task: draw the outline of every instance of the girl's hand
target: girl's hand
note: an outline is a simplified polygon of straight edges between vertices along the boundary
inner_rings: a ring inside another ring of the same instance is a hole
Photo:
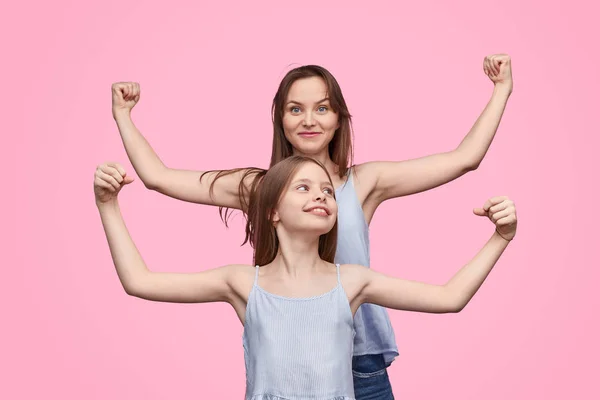
[[[473,210],[474,214],[481,216],[487,216],[496,226],[496,230],[500,236],[506,240],[510,241],[515,237],[517,226],[517,216],[514,202],[505,196],[498,196],[487,200],[482,208],[477,208]]]
[[[116,163],[105,163],[98,166],[94,176],[94,190],[97,206],[116,201],[118,193],[124,185],[131,183],[134,179],[128,176],[122,166]]]

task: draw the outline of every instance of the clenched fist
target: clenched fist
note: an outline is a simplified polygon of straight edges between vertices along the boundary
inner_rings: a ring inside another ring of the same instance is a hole
[[[94,176],[94,191],[97,205],[105,204],[116,200],[119,192],[125,185],[131,183],[134,179],[128,176],[122,166],[116,163],[105,163],[98,166]]]
[[[483,69],[486,74],[494,84],[495,86],[504,88],[510,92],[512,92],[513,82],[510,56],[506,54],[497,54],[493,55],[485,56],[483,63]]]
[[[514,202],[505,196],[498,196],[487,200],[482,208],[477,208],[473,210],[474,214],[481,216],[486,216],[496,225],[496,230],[501,237],[509,241],[513,239],[516,233],[517,225],[517,219],[516,210]]]
[[[121,112],[130,113],[139,100],[140,96],[140,87],[139,83],[133,82],[120,82],[112,84],[112,108],[113,116]]]

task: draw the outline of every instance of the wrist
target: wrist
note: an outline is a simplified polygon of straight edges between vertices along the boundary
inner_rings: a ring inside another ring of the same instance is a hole
[[[131,110],[129,109],[117,108],[113,108],[112,112],[114,120],[126,119],[130,119],[131,117]]]
[[[496,83],[494,87],[493,94],[493,96],[499,96],[507,98],[512,94],[512,83]]]
[[[512,237],[505,235],[502,234],[496,229],[494,233],[494,236],[496,236],[500,239],[508,243],[510,243],[514,237],[514,235],[512,235]]]
[[[96,204],[98,209],[101,213],[119,211],[119,206],[118,201],[116,198],[111,200],[103,202],[97,199],[96,200]]]

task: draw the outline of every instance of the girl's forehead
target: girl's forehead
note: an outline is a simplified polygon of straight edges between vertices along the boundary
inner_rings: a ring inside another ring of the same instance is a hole
[[[316,180],[315,179],[328,181],[327,173],[323,169],[323,168],[316,164],[311,162],[307,162],[300,166],[294,175],[293,179],[300,179],[304,178],[312,180]]]

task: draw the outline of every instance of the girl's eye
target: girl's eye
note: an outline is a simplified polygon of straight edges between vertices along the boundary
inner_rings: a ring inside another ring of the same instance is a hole
[[[297,189],[297,190],[306,191],[308,190],[308,187],[305,185],[300,185],[302,186],[298,186]]]
[[[291,107],[290,111],[293,113],[298,113],[300,112],[300,108],[298,107]]]
[[[319,112],[325,112],[327,111],[327,107],[325,106],[320,106],[318,109]]]
[[[326,188],[323,190],[326,194],[333,195],[333,190],[330,188]]]

